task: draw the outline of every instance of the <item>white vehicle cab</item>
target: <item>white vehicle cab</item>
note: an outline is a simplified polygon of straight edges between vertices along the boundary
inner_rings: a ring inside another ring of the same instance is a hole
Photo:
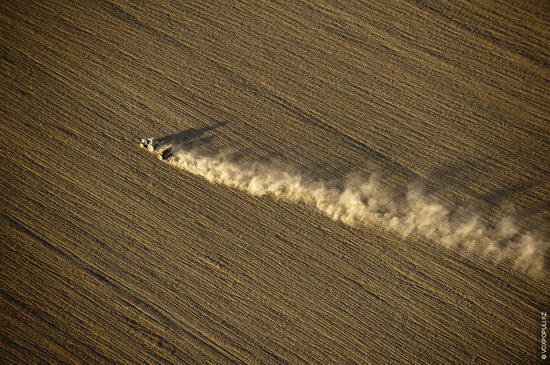
[[[155,152],[159,160],[164,160],[172,156],[172,145],[170,144],[161,148],[159,142],[154,139],[155,138],[149,137],[151,138],[144,139],[142,138],[139,144],[140,148],[146,148],[150,152]]]

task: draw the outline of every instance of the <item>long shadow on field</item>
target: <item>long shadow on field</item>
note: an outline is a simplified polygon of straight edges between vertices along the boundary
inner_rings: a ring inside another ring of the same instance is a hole
[[[433,168],[426,173],[425,178],[420,178],[429,190],[433,189],[437,191],[442,189],[453,190],[461,190],[469,195],[473,195],[473,193],[469,187],[462,182],[466,181],[479,180],[482,174],[482,169],[473,159],[466,159],[438,166]]]
[[[475,200],[488,204],[497,206],[503,203],[512,196],[517,195],[524,194],[542,182],[536,179],[524,180],[514,182],[502,188],[484,193],[474,193],[471,189],[464,185],[463,181],[473,181],[486,179],[484,171],[486,168],[473,160],[464,160],[434,168],[426,176],[426,181],[427,185],[435,183],[441,184],[451,189],[458,190],[462,190],[469,195]]]
[[[211,142],[213,138],[212,136],[208,137],[201,137],[206,133],[227,125],[227,122],[220,121],[212,125],[199,128],[190,128],[177,133],[161,137],[157,139],[160,145],[167,145],[171,144],[173,147],[173,149],[196,148],[207,144]]]
[[[483,194],[476,196],[476,198],[493,205],[497,205],[501,204],[508,198],[513,195],[517,195],[522,194],[530,190],[534,187],[539,183],[535,180],[527,180],[523,181],[520,181],[502,188],[498,190],[488,192],[487,194]]]
[[[416,182],[429,194],[437,195],[453,205],[468,208],[485,218],[490,220],[499,219],[504,215],[512,214],[518,221],[524,221],[547,210],[549,205],[547,200],[540,201],[533,189],[543,184],[542,180],[536,179],[510,181],[507,185],[500,188],[484,192],[480,192],[474,189],[475,181],[487,181],[488,177],[487,167],[481,163],[470,159],[439,166],[429,171],[425,177],[419,178]]]
[[[548,211],[550,204],[546,198],[539,200],[536,195],[533,195],[533,189],[544,184],[540,181],[534,179],[521,181],[514,183],[497,190],[491,191],[485,194],[474,196],[476,200],[493,207],[496,209],[500,209],[505,206],[510,200],[515,204],[512,206],[514,217],[520,221],[526,221],[537,215]]]

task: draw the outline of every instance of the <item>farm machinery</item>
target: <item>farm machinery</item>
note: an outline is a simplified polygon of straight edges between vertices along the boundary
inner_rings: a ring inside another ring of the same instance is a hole
[[[150,152],[155,154],[159,160],[165,160],[172,156],[173,151],[172,149],[172,145],[163,146],[162,147],[158,141],[151,137],[150,138],[144,139],[142,138],[139,144],[140,148],[146,148]]]

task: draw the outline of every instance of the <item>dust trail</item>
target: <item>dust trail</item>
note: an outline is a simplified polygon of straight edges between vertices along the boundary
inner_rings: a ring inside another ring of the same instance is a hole
[[[204,178],[212,183],[221,184],[258,196],[269,195],[282,200],[294,203],[301,203],[314,207],[332,219],[354,227],[381,226],[395,231],[404,236],[419,235],[440,243],[448,247],[458,247],[464,252],[474,253],[494,262],[511,261],[518,270],[537,276],[544,268],[544,256],[549,244],[528,232],[521,232],[511,217],[504,219],[496,227],[491,228],[483,224],[478,216],[474,215],[459,219],[452,215],[451,210],[425,194],[421,190],[412,188],[408,191],[405,201],[399,202],[384,191],[374,175],[366,180],[356,179],[348,179],[345,188],[339,190],[329,187],[321,181],[310,181],[297,172],[284,171],[268,164],[237,162],[222,153],[214,156],[201,154],[197,149],[179,150],[168,162],[177,167]]]

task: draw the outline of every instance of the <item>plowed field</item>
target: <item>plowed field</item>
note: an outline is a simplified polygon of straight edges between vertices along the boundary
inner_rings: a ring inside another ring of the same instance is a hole
[[[153,363],[490,364],[529,364],[541,361],[541,313],[550,307],[549,240],[550,6],[542,1],[330,1],[45,1],[9,0],[0,2],[0,137],[0,242],[0,363]],[[158,160],[138,147],[140,137],[167,137],[186,143],[184,150],[225,159],[252,178],[277,170],[341,193],[352,176],[377,176],[377,186],[399,211],[416,212],[409,196],[416,189],[449,212],[453,227],[474,216],[488,233],[476,236],[491,243],[504,218],[512,226],[510,236],[492,246],[475,240],[442,245],[438,221],[405,236],[403,226],[375,221],[355,225],[301,198],[279,198],[208,178],[207,174]]]

